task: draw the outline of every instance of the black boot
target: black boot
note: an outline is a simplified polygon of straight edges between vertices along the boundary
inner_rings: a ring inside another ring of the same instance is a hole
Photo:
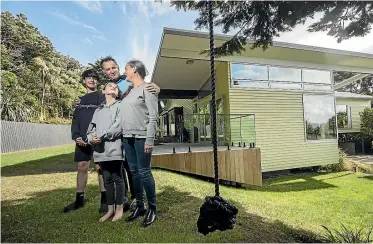
[[[132,202],[130,204],[130,211],[133,212],[136,208],[137,204],[136,199],[131,199]]]
[[[78,193],[77,191],[76,195],[76,199],[75,202],[74,202],[69,205],[64,207],[63,212],[66,213],[70,211],[73,211],[78,209],[84,206],[84,192],[82,193]]]
[[[151,207],[150,207],[147,213],[146,214],[143,224],[145,228],[146,227],[152,224],[156,219],[156,209]]]
[[[137,206],[133,212],[132,211],[131,215],[126,218],[126,221],[129,222],[135,220],[141,216],[143,216],[145,214],[146,210],[144,207],[143,203],[142,205],[137,205]]]
[[[101,193],[101,202],[99,210],[100,215],[101,214],[106,214],[108,212],[108,208],[106,195],[106,191],[102,192]]]

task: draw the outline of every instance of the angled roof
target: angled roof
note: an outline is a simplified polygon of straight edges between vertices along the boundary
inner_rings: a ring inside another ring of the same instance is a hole
[[[341,92],[335,91],[335,96],[338,98],[349,98],[366,99],[373,99],[373,96],[366,95],[354,93],[348,92]]]

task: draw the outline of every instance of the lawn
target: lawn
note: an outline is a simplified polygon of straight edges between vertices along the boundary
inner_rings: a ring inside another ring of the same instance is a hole
[[[161,170],[154,170],[157,188],[158,210],[158,220],[151,226],[145,229],[141,227],[141,222],[127,223],[123,220],[116,223],[107,222],[99,223],[98,207],[99,199],[96,173],[91,171],[86,193],[87,202],[85,207],[73,213],[61,214],[62,207],[75,198],[75,166],[72,162],[73,154],[73,146],[67,146],[3,155],[1,159],[2,182],[1,203],[1,234],[2,242],[318,242],[324,232],[320,225],[338,229],[342,223],[350,228],[361,228],[373,225],[373,177],[347,172],[320,174],[306,174],[282,177],[264,181],[264,187],[252,187],[238,188],[221,186],[221,195],[239,208],[238,220],[233,231],[217,232],[204,236],[197,232],[196,223],[204,197],[214,193],[214,187],[212,183],[191,177]]]

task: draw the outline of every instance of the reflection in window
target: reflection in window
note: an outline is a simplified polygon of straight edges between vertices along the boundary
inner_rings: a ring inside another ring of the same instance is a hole
[[[337,125],[339,129],[347,128],[351,128],[351,120],[350,107],[346,105],[336,105],[337,121]]]
[[[302,78],[303,82],[308,83],[320,83],[331,84],[331,72],[329,71],[321,70],[317,70],[303,69],[302,76]]]
[[[236,79],[259,80],[268,80],[268,68],[267,66],[255,65],[239,64],[233,63],[231,65],[231,76],[233,80]]]
[[[298,82],[302,82],[301,77],[301,69],[290,68],[276,67],[270,67],[269,70],[269,79],[273,81],[281,81]]]
[[[272,87],[270,88],[286,89],[302,89],[302,84],[288,83],[282,83],[276,82],[272,82],[270,86]]]
[[[336,137],[335,109],[334,108],[334,96],[316,95],[310,95],[303,95],[304,111],[304,116],[306,131],[306,136],[307,140],[335,139]]]

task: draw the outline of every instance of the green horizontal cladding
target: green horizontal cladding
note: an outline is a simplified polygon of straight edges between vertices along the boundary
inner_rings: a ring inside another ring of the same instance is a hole
[[[193,111],[193,105],[194,103],[192,99],[171,99],[170,101],[169,99],[166,105],[164,110],[167,111],[168,111],[175,107],[183,107],[184,111],[184,113],[189,114],[191,114]]]
[[[340,133],[345,133],[360,132],[360,122],[361,122],[359,113],[363,111],[366,107],[371,107],[371,100],[369,99],[363,98],[365,99],[357,98],[345,98],[337,97],[336,100],[336,105],[345,105],[350,106],[351,112],[351,128],[339,128],[338,131]]]
[[[278,91],[251,89],[245,89],[231,88],[229,92],[230,110],[230,114],[255,114],[255,132],[256,146],[261,149],[262,163],[262,171],[265,172],[295,168],[337,163],[338,161],[338,146],[336,140],[330,141],[305,141],[305,135],[303,115],[302,93],[276,90]]]

